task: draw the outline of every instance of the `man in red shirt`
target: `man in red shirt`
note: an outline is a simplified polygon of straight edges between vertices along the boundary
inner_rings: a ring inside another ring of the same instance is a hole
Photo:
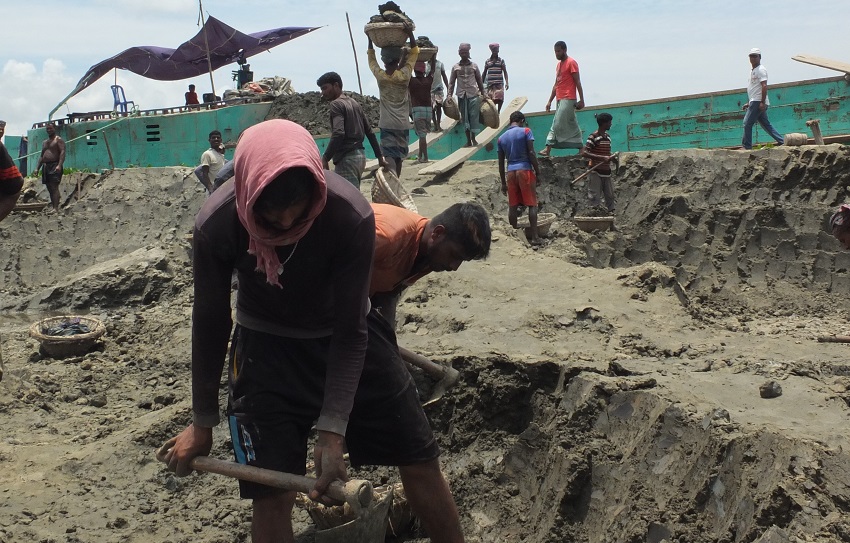
[[[553,99],[557,99],[557,105],[552,125],[547,138],[545,148],[538,153],[542,156],[549,157],[552,148],[568,148],[581,149],[583,145],[582,134],[577,121],[576,112],[584,107],[583,90],[580,78],[578,65],[574,58],[568,56],[566,43],[558,40],[554,47],[555,57],[559,61],[556,70],[556,78],[548,101],[546,105],[546,112],[550,111]]]
[[[184,93],[185,101],[185,105],[199,105],[199,100],[195,88],[196,88],[194,84],[190,84],[188,87],[188,92]]]

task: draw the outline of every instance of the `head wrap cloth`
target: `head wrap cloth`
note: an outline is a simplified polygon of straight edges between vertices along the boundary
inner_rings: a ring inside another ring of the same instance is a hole
[[[325,206],[327,195],[327,188],[321,159],[316,143],[308,131],[299,125],[287,120],[277,119],[263,122],[246,129],[240,138],[234,157],[236,207],[239,220],[246,229],[250,237],[248,253],[257,257],[257,271],[265,273],[268,283],[280,287],[279,277],[281,265],[275,247],[294,244],[305,235]],[[312,173],[316,181],[316,188],[305,218],[284,233],[270,232],[256,223],[253,207],[262,191],[285,171],[296,167],[304,167]]]
[[[846,228],[850,227],[850,204],[843,203],[829,219],[830,230],[833,231],[838,227]]]

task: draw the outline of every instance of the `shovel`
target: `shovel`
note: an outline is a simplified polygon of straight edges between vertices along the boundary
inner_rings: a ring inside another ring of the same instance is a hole
[[[325,495],[335,500],[348,503],[355,515],[355,519],[343,525],[316,533],[316,540],[330,543],[355,541],[367,543],[380,543],[384,541],[391,498],[373,506],[373,487],[369,481],[355,479],[347,482],[335,481],[328,486]],[[205,456],[197,456],[191,460],[190,466],[193,470],[223,475],[291,491],[296,491],[308,494],[314,487],[316,478],[292,474],[225,461]],[[171,438],[156,453],[157,460],[165,463],[165,454],[174,444],[177,438]]]
[[[619,169],[619,158],[620,154],[619,152],[612,156],[612,157],[608,163],[611,167],[611,172],[616,175]],[[605,162],[601,162],[594,166],[573,180],[570,184],[574,184],[583,179],[598,168],[604,164],[606,164]]]
[[[399,346],[399,351],[403,360],[421,369],[429,376],[437,380],[437,382],[434,387],[432,397],[424,405],[428,405],[433,403],[440,399],[450,387],[456,383],[459,377],[459,371],[450,366],[438,364],[423,356]]]

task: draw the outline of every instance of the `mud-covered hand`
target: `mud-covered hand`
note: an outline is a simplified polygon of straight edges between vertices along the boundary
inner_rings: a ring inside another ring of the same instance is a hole
[[[191,460],[198,456],[208,455],[212,446],[212,428],[197,427],[191,424],[177,436],[169,440],[159,451],[163,453],[161,460],[166,463],[169,471],[175,472],[177,476],[182,477],[189,475],[193,471],[190,466]]]
[[[326,505],[337,505],[340,503],[324,494],[330,484],[335,480],[348,481],[347,471],[343,456],[344,440],[343,435],[325,431],[318,431],[317,441],[314,450],[314,456],[317,475],[317,482],[309,495],[310,499],[320,502]]]

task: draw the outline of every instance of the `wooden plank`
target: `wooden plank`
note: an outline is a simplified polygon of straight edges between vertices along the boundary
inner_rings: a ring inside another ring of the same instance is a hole
[[[419,175],[432,175],[446,172],[461,164],[472,156],[479,150],[485,146],[497,136],[510,124],[509,118],[512,113],[521,109],[527,102],[527,97],[516,97],[504,106],[500,114],[500,122],[498,127],[494,129],[488,127],[481,131],[476,137],[479,145],[472,147],[463,147],[454,152],[447,157],[433,164],[427,166],[419,170]]]
[[[30,203],[18,203],[13,209],[13,211],[38,211],[42,210],[49,205],[49,202],[34,202]]]
[[[845,73],[850,74],[850,63],[843,62],[815,56],[811,55],[797,55],[792,57],[793,60]]]
[[[449,118],[443,115],[442,120],[442,130],[439,132],[431,132],[426,135],[426,141],[428,148],[437,141],[454,128],[458,121]],[[377,159],[371,159],[366,162],[366,166],[364,171],[369,172],[376,170],[379,165]],[[409,150],[408,157],[414,156],[418,153],[419,147],[418,139],[409,144]]]

